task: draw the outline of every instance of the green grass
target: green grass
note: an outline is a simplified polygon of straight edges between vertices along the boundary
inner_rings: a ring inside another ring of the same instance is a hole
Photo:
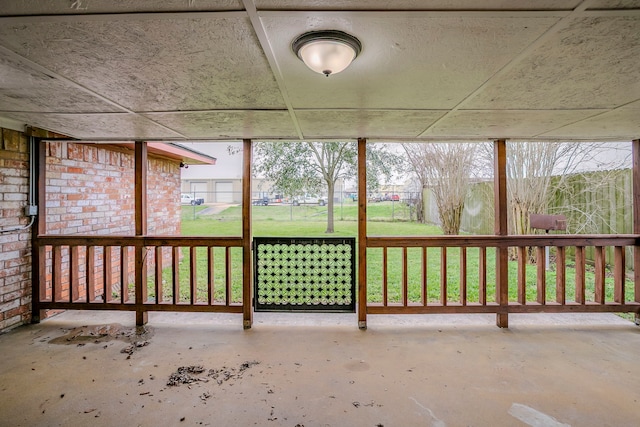
[[[310,206],[253,206],[252,211],[253,236],[294,237],[317,237],[326,236],[326,207]],[[241,232],[241,207],[232,207],[216,215],[196,215],[206,207],[200,206],[185,206],[183,210],[182,235],[213,236],[238,236]],[[438,227],[398,220],[393,222],[388,215],[386,221],[368,221],[367,226],[367,235],[408,236],[422,236],[443,234]],[[400,302],[402,297],[402,248],[388,248],[387,266],[388,303]],[[372,248],[367,251],[368,302],[382,302],[382,248]],[[409,248],[407,252],[408,278],[408,301],[417,303],[421,301],[422,272],[422,248]],[[427,297],[429,302],[436,302],[441,300],[441,248],[428,248],[427,253]],[[458,302],[460,298],[460,248],[448,248],[447,253],[446,274],[447,302]],[[470,247],[467,251],[467,302],[479,302],[479,249]],[[342,208],[343,217],[349,219],[335,221],[335,237],[357,237],[357,205],[348,201]],[[218,247],[214,251],[215,297],[217,301],[224,301],[226,277],[224,250]],[[242,256],[240,248],[232,248],[232,302],[240,302],[242,285]],[[207,256],[205,248],[197,248],[197,295],[199,301],[206,301]],[[495,301],[495,249],[488,248],[487,253],[487,302]],[[187,301],[189,294],[189,252],[183,249],[183,257],[180,264],[180,287],[181,301]],[[535,301],[537,296],[537,273],[535,265],[526,265],[526,301]],[[566,280],[566,301],[575,300],[575,270],[567,257]],[[390,214],[400,203],[383,202],[368,205],[368,216]],[[556,266],[552,265],[546,273],[546,301],[555,301]],[[517,301],[517,287],[516,283],[517,263],[513,260],[509,265],[509,301]],[[591,271],[586,272],[586,295],[588,301],[593,301],[595,277]],[[613,301],[613,277],[607,277],[605,291],[607,301]],[[166,269],[163,276],[165,298],[170,297],[170,270]],[[626,280],[626,299],[630,302],[633,298],[633,281]]]

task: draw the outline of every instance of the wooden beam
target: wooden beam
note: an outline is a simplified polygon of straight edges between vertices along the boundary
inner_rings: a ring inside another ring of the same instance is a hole
[[[147,224],[147,191],[148,157],[147,142],[143,141],[135,141],[135,148],[134,169],[135,185],[135,236],[144,236],[148,233]],[[147,248],[142,246],[135,246],[135,292],[136,318],[136,325],[141,326],[148,322],[148,313],[143,306],[147,299],[147,279],[146,256]],[[122,293],[128,293],[128,283],[122,282]],[[128,261],[126,265],[121,268],[128,270]],[[122,250],[128,250],[126,247]]]
[[[495,215],[494,234],[498,236],[505,236],[508,234],[507,221],[507,193],[506,170],[506,142],[504,139],[494,140],[494,209]],[[496,301],[500,306],[505,307],[508,305],[508,247],[500,247],[496,249]],[[497,313],[496,323],[498,327],[504,328],[508,328],[508,313],[506,311]]]
[[[358,175],[357,179],[358,191],[358,327],[361,329],[367,329],[367,264],[366,260],[367,252],[367,223],[366,176],[366,139],[359,137],[357,146],[358,156]]]
[[[640,234],[640,139],[636,139],[632,141],[632,183],[633,198],[632,196],[633,206],[632,210],[633,214],[633,233],[637,235]],[[634,266],[634,302],[640,302],[640,246],[636,244],[634,247],[634,258],[633,262]],[[640,317],[640,313],[636,313],[638,317]]]
[[[243,293],[242,297],[243,305],[243,328],[247,329],[251,328],[253,320],[252,269],[252,239],[251,196],[252,146],[252,139],[243,139],[243,169],[242,192],[242,214],[243,218],[242,227],[243,255],[242,265],[243,277]],[[226,305],[230,304],[229,298]],[[227,271],[231,271],[230,266]]]
[[[46,142],[30,137],[29,140],[30,159],[34,162],[33,169],[36,175],[31,178],[35,181],[34,191],[35,189],[34,200],[38,208],[38,213],[35,224],[32,228],[31,240],[32,254],[32,268],[31,272],[32,288],[32,302],[31,323],[39,323],[44,312],[40,307],[40,302],[46,299],[46,246],[37,244],[37,236],[46,234]]]

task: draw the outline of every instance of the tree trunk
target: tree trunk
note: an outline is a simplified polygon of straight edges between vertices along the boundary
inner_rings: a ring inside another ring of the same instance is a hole
[[[417,193],[417,200],[415,204],[416,214],[416,221],[420,223],[425,223],[424,207],[423,194],[424,190],[424,186],[423,186],[420,192]]]
[[[334,198],[335,182],[328,182],[327,189],[327,206],[328,210],[327,221],[327,226],[326,233],[334,233]]]

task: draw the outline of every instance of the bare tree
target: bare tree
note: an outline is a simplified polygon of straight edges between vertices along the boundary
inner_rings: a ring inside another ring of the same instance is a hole
[[[402,145],[407,154],[412,170],[424,188],[428,187],[433,191],[441,224],[444,234],[451,235],[459,233],[465,200],[469,187],[475,157],[476,145],[467,143],[416,143]]]
[[[607,160],[605,153],[611,152],[611,144],[601,143],[536,142],[510,142],[507,147],[507,183],[508,195],[511,213],[512,234],[532,234],[529,219],[531,213],[548,213],[552,195],[556,192],[565,192],[569,189],[566,185],[567,179],[579,173],[590,184],[581,191],[594,193],[597,188],[603,185],[609,185],[607,180],[603,180],[601,176],[597,181],[588,177],[590,171],[610,168],[616,160]],[[572,209],[568,204],[566,209]],[[565,213],[559,211],[555,213]]]
[[[533,234],[529,219],[532,213],[549,213],[552,199],[560,194],[570,199],[574,191],[587,192],[594,197],[602,186],[609,186],[610,180],[601,175],[596,180],[588,172],[609,167],[614,161],[607,160],[611,148],[610,144],[604,143],[535,142],[509,142],[507,146],[507,186],[510,214],[510,234]],[[585,222],[583,226],[596,220],[598,212],[574,212],[574,217],[579,217]],[[561,207],[555,207],[553,213],[568,214],[581,207],[572,203],[566,203]],[[577,175],[582,176],[586,186],[577,190],[567,184],[567,180]],[[529,247],[528,256],[530,262],[536,262]]]

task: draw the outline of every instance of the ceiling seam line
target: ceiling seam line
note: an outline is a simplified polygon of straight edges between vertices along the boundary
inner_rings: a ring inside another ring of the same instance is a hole
[[[242,0],[244,6],[254,31],[258,39],[280,91],[282,97],[290,116],[299,139],[305,139],[299,123],[286,87],[285,82],[275,55],[272,48],[254,2],[253,0]]]
[[[492,81],[509,71],[527,57],[528,54],[542,45],[552,36],[558,33],[561,29],[565,28],[587,9],[589,4],[594,0],[583,0],[578,6],[561,18],[532,42],[523,49],[514,57],[487,79],[470,94],[448,111],[441,117],[430,125],[422,132],[417,137],[423,137],[427,132],[454,112],[459,111],[462,107],[473,99]]]

